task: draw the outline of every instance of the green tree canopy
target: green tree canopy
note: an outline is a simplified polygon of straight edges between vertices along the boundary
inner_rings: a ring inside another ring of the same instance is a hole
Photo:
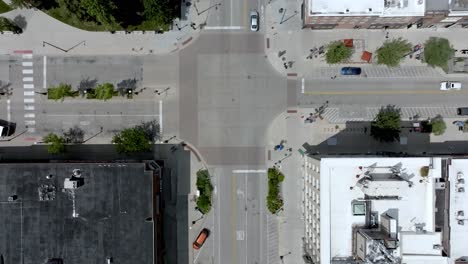
[[[145,152],[151,150],[151,140],[147,138],[147,134],[143,129],[139,128],[128,128],[123,130],[119,133],[115,135],[112,140],[112,143],[116,144],[116,148],[117,152],[127,154],[132,153]]]
[[[455,51],[448,41],[448,39],[435,37],[430,37],[426,42],[424,46],[424,58],[425,62],[432,66],[437,66],[446,69],[448,60],[453,57]]]
[[[442,116],[439,115],[432,119],[430,123],[432,127],[432,133],[434,133],[434,135],[441,135],[445,132],[446,128],[446,124]]]
[[[268,185],[267,206],[268,210],[272,213],[276,213],[279,209],[281,209],[283,205],[283,201],[280,196],[279,193],[279,184],[284,180],[284,176],[278,169],[274,168],[269,168],[267,173],[268,177]]]
[[[105,83],[97,86],[94,92],[94,96],[96,99],[103,100],[107,100],[112,98],[116,93],[113,84],[109,83]]]
[[[345,46],[345,44],[341,41],[336,41],[329,44],[325,55],[327,63],[332,64],[339,63],[344,61],[350,58],[352,54],[352,49]]]
[[[382,107],[372,123],[371,124],[371,135],[377,140],[384,142],[392,142],[399,139],[399,135],[401,128],[401,116],[400,109],[393,105],[389,105],[385,107]]]
[[[208,170],[199,170],[197,173],[197,177],[196,186],[200,193],[200,195],[197,199],[196,203],[199,210],[204,214],[208,213],[210,210],[212,205],[211,201],[212,199],[212,195],[213,187],[211,183],[210,176]]]
[[[48,99],[55,100],[62,100],[66,97],[71,97],[76,96],[76,93],[72,91],[72,88],[70,84],[69,84],[62,83],[57,86],[48,88],[47,95],[48,95]]]
[[[52,133],[50,133],[43,139],[44,143],[48,144],[47,149],[48,153],[53,154],[57,154],[66,152],[65,151],[65,140],[64,138]]]
[[[394,40],[386,41],[377,51],[377,55],[378,63],[393,67],[398,66],[400,62],[404,55],[411,51],[413,45],[403,38],[393,39]]]
[[[116,8],[115,4],[110,0],[81,0],[81,7],[83,7],[91,17],[93,17],[102,25],[112,26],[116,24],[116,21],[113,15],[113,13]]]

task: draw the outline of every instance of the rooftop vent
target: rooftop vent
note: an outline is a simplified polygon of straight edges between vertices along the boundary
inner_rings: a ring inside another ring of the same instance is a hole
[[[349,13],[351,11],[347,8],[345,11],[345,13]]]

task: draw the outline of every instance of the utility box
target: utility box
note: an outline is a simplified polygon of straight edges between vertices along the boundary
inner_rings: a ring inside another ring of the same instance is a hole
[[[72,178],[65,178],[64,183],[64,188],[67,189],[76,189],[80,187],[84,184],[84,182],[82,178],[70,177]]]

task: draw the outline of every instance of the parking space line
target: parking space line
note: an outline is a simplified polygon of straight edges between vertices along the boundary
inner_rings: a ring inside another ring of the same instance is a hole
[[[31,105],[28,104],[24,105],[24,110],[32,111],[35,110],[35,109],[34,105]]]
[[[162,109],[162,100],[159,100],[159,122],[160,130],[160,134],[163,135],[163,124]]]
[[[9,98],[7,101],[7,121],[10,122],[11,120],[11,101]]]
[[[247,173],[266,173],[266,170],[262,169],[264,170],[233,170],[232,172],[236,174]]]
[[[45,55],[43,58],[43,87],[44,89],[48,88],[46,86],[47,66],[47,58]]]

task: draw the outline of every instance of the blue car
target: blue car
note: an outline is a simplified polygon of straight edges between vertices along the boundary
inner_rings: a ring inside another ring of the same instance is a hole
[[[343,67],[341,70],[341,74],[344,75],[360,75],[362,70],[360,69],[362,68],[356,67]]]

